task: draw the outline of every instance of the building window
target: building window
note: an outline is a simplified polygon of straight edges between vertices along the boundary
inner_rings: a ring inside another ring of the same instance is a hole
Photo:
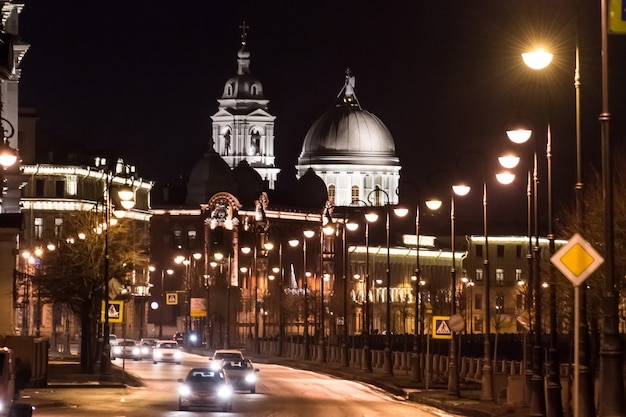
[[[502,314],[504,314],[504,296],[500,294],[496,296],[495,305],[496,313],[497,315]]]
[[[251,87],[251,94],[253,95],[257,95],[257,85],[253,84]]]
[[[483,322],[484,322],[482,318],[476,318],[475,322],[474,323],[474,331],[480,333],[484,332],[483,331]]]
[[[65,181],[63,180],[59,180],[55,181],[55,197],[56,197],[60,198],[65,197]]]
[[[483,269],[476,269],[475,274],[475,280],[478,281],[482,281],[483,279],[483,273],[484,273]]]
[[[474,309],[477,310],[482,310],[482,294],[475,294],[474,301]]]
[[[521,245],[517,245],[516,248],[516,257],[518,258],[522,258],[522,247]]]
[[[35,197],[44,197],[45,184],[45,180],[41,179],[37,179],[35,182]]]
[[[504,257],[504,245],[497,245],[497,257],[501,258]]]
[[[34,230],[35,238],[40,239],[42,238],[43,232],[43,218],[35,218],[34,221]]]
[[[496,273],[495,278],[497,287],[498,286],[503,286],[504,282],[504,269],[498,268],[497,270],[496,268]]]
[[[334,205],[335,201],[336,189],[335,185],[332,185],[332,184],[328,186],[328,199],[331,204]]]
[[[481,258],[483,257],[483,246],[482,244],[480,245],[476,245],[475,248],[475,256]]]
[[[62,235],[63,223],[63,218],[55,218],[54,222],[55,226],[55,237],[57,240],[61,239]]]
[[[516,308],[518,309],[522,309],[523,307],[523,302],[524,298],[522,294],[517,294],[516,299]]]
[[[175,249],[181,249],[183,248],[182,243],[182,231],[180,230],[173,230],[172,232],[173,240],[172,242]]]
[[[233,94],[233,85],[231,84],[227,86],[226,91],[226,95],[228,96],[232,96]]]
[[[518,282],[522,281],[522,270],[518,268],[516,269],[515,270],[515,281]]]
[[[187,233],[188,247],[191,249],[196,247],[197,239],[197,231],[195,230],[188,230]]]
[[[359,187],[357,186],[352,186],[351,191],[351,198],[352,204],[356,204],[360,198]]]

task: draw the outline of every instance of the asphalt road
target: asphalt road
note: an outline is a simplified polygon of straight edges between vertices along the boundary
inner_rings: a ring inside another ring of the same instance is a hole
[[[155,365],[150,361],[135,362],[131,360],[124,363],[124,370],[143,379],[145,387],[135,388],[94,388],[28,389],[23,392],[24,400],[35,406],[34,416],[56,417],[68,416],[111,417],[146,417],[218,415],[268,417],[304,416],[309,417],[342,417],[407,416],[449,416],[440,410],[410,402],[368,385],[357,382],[339,379],[324,375],[277,365],[256,364],[260,370],[256,394],[236,393],[233,402],[233,410],[229,413],[206,411],[178,411],[177,378],[183,378],[191,367],[204,366],[207,362],[207,358],[186,353],[181,365],[159,363]],[[118,358],[115,365],[122,365],[122,361]]]

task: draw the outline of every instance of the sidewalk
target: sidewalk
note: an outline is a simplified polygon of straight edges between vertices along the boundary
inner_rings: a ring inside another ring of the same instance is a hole
[[[431,385],[425,390],[424,384],[411,382],[408,370],[394,370],[394,376],[384,376],[381,370],[375,368],[371,373],[357,369],[342,367],[335,363],[323,363],[315,361],[305,361],[266,355],[252,355],[253,362],[278,364],[311,371],[323,373],[345,379],[363,382],[373,385],[401,398],[427,405],[452,413],[470,417],[526,417],[529,413],[529,408],[522,405],[510,405],[484,401],[480,400],[480,384],[460,384],[460,397],[447,394],[447,381],[440,381]],[[66,356],[64,357],[51,357],[48,369],[48,386],[56,388],[94,388],[134,386],[142,386],[142,381],[131,374],[122,370],[121,366],[112,365],[112,378],[106,382],[100,382],[98,368],[95,374],[87,374],[81,371],[77,356]],[[195,352],[199,354],[206,354],[206,352]]]

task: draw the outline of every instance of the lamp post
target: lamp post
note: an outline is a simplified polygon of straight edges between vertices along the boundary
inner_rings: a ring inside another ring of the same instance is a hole
[[[303,334],[304,342],[303,340],[304,348],[304,360],[310,360],[309,341],[309,327],[308,318],[309,314],[308,303],[308,283],[307,260],[307,239],[312,238],[316,233],[312,230],[307,229],[303,231],[303,279],[304,301],[304,310],[303,308],[304,322]]]
[[[349,222],[346,215],[343,219],[341,234],[342,238],[343,263],[342,267],[343,289],[343,338],[341,346],[341,357],[340,361],[342,367],[349,367],[348,346],[348,338],[349,334],[348,323],[349,323],[348,316],[349,313],[348,308],[348,297],[349,269],[347,237],[346,231],[356,231],[359,227],[358,223]]]
[[[325,322],[325,307],[324,303],[325,281],[330,278],[328,274],[324,273],[323,262],[324,259],[326,238],[333,236],[336,232],[330,212],[330,208],[327,204],[321,218],[320,249],[320,305],[320,347],[317,358],[319,362],[326,362],[326,345]]]
[[[393,375],[392,352],[391,306],[391,280],[390,247],[390,198],[387,192],[383,190],[378,185],[369,193],[367,197],[368,202],[373,205],[371,199],[372,194],[375,194],[375,203],[379,203],[379,194],[383,194],[385,197],[384,207],[385,211],[385,225],[386,247],[386,325],[383,370],[383,375]],[[408,213],[408,209],[397,207],[394,211],[397,216],[402,217]]]
[[[375,213],[365,213],[365,234],[366,256],[365,290],[363,327],[362,331],[363,335],[362,364],[362,370],[366,372],[372,372],[372,365],[370,345],[370,323],[371,317],[369,295],[371,283],[370,284],[369,263],[369,224],[376,221],[379,216]]]
[[[171,268],[165,269],[161,267],[160,278],[160,297],[161,303],[158,308],[159,308],[159,332],[158,336],[160,340],[163,335],[163,311],[166,304],[164,288],[164,276],[166,272],[170,276],[175,272]],[[156,271],[156,267],[150,264],[149,268],[150,272]]]
[[[103,338],[103,346],[100,361],[100,378],[103,382],[112,379],[112,373],[110,351],[111,348],[109,338],[109,265],[110,261],[109,252],[109,228],[111,223],[110,214],[112,202],[111,195],[111,191],[114,175],[124,172],[128,168],[124,166],[120,158],[115,165],[116,170],[114,174],[108,166],[106,167],[104,186],[105,214],[104,235],[105,240],[104,249],[104,266],[103,270],[104,286],[104,315]],[[134,191],[126,186],[124,186],[118,189],[118,195],[121,205],[125,210],[129,210],[134,207]],[[99,159],[96,165],[107,165],[107,163],[105,159]]]
[[[456,271],[455,248],[455,200],[454,195],[463,196],[469,194],[470,188],[468,185],[452,185],[450,214],[451,228],[451,279],[451,317],[456,315]],[[450,349],[448,367],[448,394],[460,396],[458,373],[455,331],[451,329]]]

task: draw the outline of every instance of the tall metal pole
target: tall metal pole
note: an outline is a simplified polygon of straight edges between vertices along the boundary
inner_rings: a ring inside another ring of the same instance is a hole
[[[547,398],[547,417],[563,417],[563,411],[561,395],[560,372],[559,358],[557,349],[558,337],[557,333],[556,292],[556,273],[554,265],[550,261],[549,272],[549,278],[550,340],[548,352],[548,361]],[[552,257],[555,252],[555,240],[553,228],[553,211],[552,188],[552,149],[551,126],[548,122],[546,155],[547,159],[548,215],[548,226],[549,256]]]
[[[309,344],[309,340],[308,327],[309,327],[308,318],[309,313],[308,308],[308,287],[307,266],[307,240],[306,235],[303,239],[303,278],[304,300],[304,310],[303,308],[304,322],[303,334],[304,342],[303,340],[304,348],[304,360],[310,360]]]
[[[285,277],[283,265],[283,246],[281,241],[279,244],[279,262],[280,274],[279,297],[279,334],[278,355],[280,358],[283,354],[283,348],[285,336],[285,329],[284,310],[283,301],[284,285]]]
[[[162,339],[163,331],[163,310],[165,307],[165,299],[163,285],[164,287],[164,271],[162,267],[161,270],[161,305],[159,309],[159,339]]]
[[[454,195],[452,192],[451,197],[450,219],[451,221],[451,251],[452,255],[451,274],[451,314],[453,317],[456,313],[456,276],[455,253],[455,208]],[[455,332],[451,330],[450,348],[449,352],[448,373],[448,394],[460,396],[457,364]]]
[[[535,243],[533,247],[533,293],[535,325],[534,330],[533,359],[533,374],[531,380],[531,416],[542,417],[546,415],[546,408],[543,367],[544,363],[544,355],[541,338],[542,334],[542,303],[541,290],[540,267],[539,263],[540,255],[538,228],[538,174],[537,153],[535,150],[533,158],[533,177],[534,231]]]
[[[348,346],[348,322],[349,324],[348,315],[348,285],[349,281],[348,276],[348,250],[346,238],[346,225],[347,219],[344,215],[344,221],[342,225],[342,244],[343,260],[342,265],[343,287],[343,335],[341,347],[341,353],[340,362],[342,367],[349,367]]]
[[[490,343],[491,323],[490,310],[491,306],[490,289],[490,278],[489,249],[487,214],[487,184],[485,180],[483,183],[483,230],[485,246],[483,265],[483,269],[485,288],[485,304],[484,351],[482,373],[482,384],[481,399],[487,401],[494,401],[493,388],[493,373],[491,361],[491,348]]]
[[[415,226],[416,236],[416,254],[415,285],[415,300],[414,313],[415,317],[414,334],[413,346],[411,358],[410,382],[421,382],[422,378],[421,371],[421,366],[419,344],[420,343],[419,326],[421,321],[420,314],[420,305],[421,301],[420,286],[420,276],[421,272],[420,263],[420,256],[419,252],[420,248],[419,230],[420,218],[420,206],[419,200],[416,206]]]
[[[320,253],[319,262],[320,294],[320,324],[319,347],[317,358],[318,362],[326,362],[325,334],[325,318],[324,295],[324,290],[325,288],[323,266],[324,242],[324,233],[320,227]]]
[[[602,161],[602,184],[604,212],[604,238],[605,254],[604,258],[603,315],[604,319],[602,343],[600,350],[600,386],[599,417],[620,416],[626,415],[626,406],[624,392],[623,369],[623,349],[621,345],[619,334],[619,314],[614,263],[614,238],[613,179],[612,151],[609,125],[611,117],[608,106],[608,49],[607,0],[601,0],[602,88],[602,111],[599,117],[601,129]]]
[[[385,206],[386,218],[386,222],[385,226],[386,230],[386,247],[387,251],[386,258],[386,331],[383,368],[383,374],[389,376],[393,376],[392,351],[391,307],[391,295],[390,246],[390,212],[389,200]]]
[[[362,370],[366,372],[372,372],[371,356],[369,335],[370,331],[370,308],[369,295],[370,287],[369,264],[369,223],[366,218],[365,225],[366,260],[365,287],[364,312],[363,331],[362,329],[363,337],[362,364]]]
[[[109,217],[111,200],[110,195],[110,188],[111,174],[108,170],[105,182],[105,226],[104,231],[105,235],[104,256],[104,315],[103,338],[103,344],[100,362],[100,380],[107,381],[112,379],[112,370],[110,357],[109,324],[109,238],[109,225],[110,221]]]
[[[587,294],[585,285],[580,285],[578,289],[579,295],[579,331],[578,354],[574,359],[575,363],[574,372],[574,391],[573,395],[575,414],[582,409],[582,417],[591,417],[595,415],[594,395],[592,377],[589,360],[589,333],[587,321]],[[577,10],[577,23],[575,57],[574,83],[575,95],[575,125],[576,147],[576,172],[575,199],[577,230],[582,233],[584,228],[583,181],[581,125],[581,94],[580,53],[579,42],[580,36],[580,14]]]
[[[257,234],[257,240],[255,244],[253,256],[254,268],[255,280],[254,278],[255,286],[253,293],[254,297],[254,317],[255,315],[254,324],[254,346],[256,354],[260,354],[259,327],[259,306],[258,302],[259,294],[258,295],[259,285],[258,256],[259,234]]]

